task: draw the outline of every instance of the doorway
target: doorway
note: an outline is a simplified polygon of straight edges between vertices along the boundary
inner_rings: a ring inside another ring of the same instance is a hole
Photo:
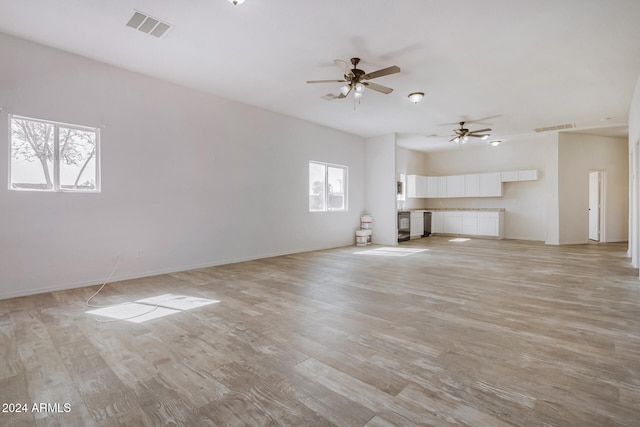
[[[603,239],[602,232],[602,227],[603,219],[602,210],[603,190],[603,171],[589,171],[589,188],[588,235],[588,239],[591,241],[599,242]]]

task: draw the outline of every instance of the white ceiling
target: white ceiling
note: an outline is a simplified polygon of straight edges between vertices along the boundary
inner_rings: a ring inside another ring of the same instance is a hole
[[[442,125],[468,119],[482,122],[465,126],[471,129],[493,127],[492,138],[505,140],[534,132],[535,128],[571,123],[583,132],[625,136],[631,97],[640,72],[640,1],[636,0],[305,0],[249,0],[235,7],[226,0],[0,0],[0,32],[34,41],[210,93],[366,137],[397,132],[403,146],[427,151],[455,145],[447,142],[455,125]],[[374,80],[395,90],[389,96],[368,90],[358,105],[352,98],[325,102],[320,96],[338,92],[339,83],[308,85],[305,80],[340,79],[343,75],[331,60],[355,57],[363,58],[359,68],[369,72],[396,64],[403,72]],[[176,26],[160,40],[125,26],[135,9]],[[427,93],[423,102],[414,106],[406,96],[416,90]]]

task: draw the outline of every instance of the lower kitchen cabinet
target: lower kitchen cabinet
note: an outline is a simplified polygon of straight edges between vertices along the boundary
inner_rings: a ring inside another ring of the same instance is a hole
[[[410,239],[416,238],[420,238],[424,233],[424,212],[420,211],[420,212],[411,212],[410,235]]]
[[[492,237],[497,238],[504,238],[504,211],[432,211],[432,233],[437,234],[445,234]]]

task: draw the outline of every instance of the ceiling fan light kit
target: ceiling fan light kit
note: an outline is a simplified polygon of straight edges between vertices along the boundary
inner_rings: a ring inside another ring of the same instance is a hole
[[[375,83],[368,81],[370,80],[392,74],[398,73],[401,71],[399,67],[393,66],[382,69],[369,73],[357,68],[361,58],[351,58],[351,63],[354,68],[349,68],[348,64],[342,60],[334,60],[333,63],[343,71],[343,80],[319,80],[307,81],[307,83],[346,83],[340,89],[340,94],[333,97],[324,96],[323,98],[328,100],[345,98],[353,91],[355,100],[361,98],[367,88],[385,94],[391,93],[394,89]]]
[[[236,5],[244,3],[245,0],[227,0],[234,5]]]
[[[454,130],[455,135],[453,137],[450,141],[463,144],[469,141],[469,137],[480,138],[478,139],[484,140],[488,139],[490,135],[488,132],[491,132],[492,129],[488,128],[471,131],[464,127],[465,122],[459,122],[460,128]]]
[[[413,103],[416,104],[422,101],[424,97],[424,93],[422,92],[413,92],[408,95],[408,99]]]

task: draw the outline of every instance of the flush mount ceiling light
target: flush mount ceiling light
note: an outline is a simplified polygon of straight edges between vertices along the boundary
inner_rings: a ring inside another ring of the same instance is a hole
[[[501,141],[499,140],[493,140],[489,142],[490,145],[495,147],[501,144]]]
[[[413,103],[416,104],[423,100],[424,96],[424,93],[422,92],[413,92],[408,95],[408,99]]]
[[[234,5],[236,5],[244,3],[245,0],[227,0]]]

